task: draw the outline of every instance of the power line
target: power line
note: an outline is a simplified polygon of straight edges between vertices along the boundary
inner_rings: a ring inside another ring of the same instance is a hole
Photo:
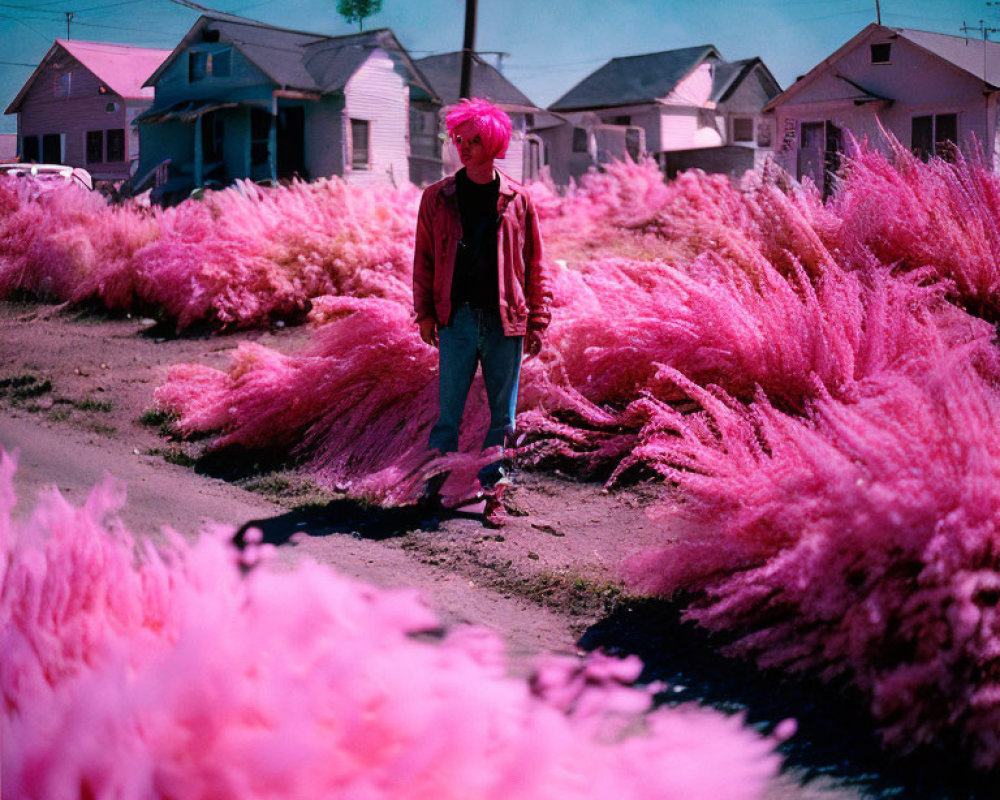
[[[35,68],[39,65],[25,62],[5,61],[0,61],[0,65],[9,66],[19,66],[31,68]]]

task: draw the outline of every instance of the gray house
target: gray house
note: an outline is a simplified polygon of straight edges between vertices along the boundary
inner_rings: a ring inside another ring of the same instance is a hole
[[[572,124],[570,131],[558,131],[559,139],[551,142],[553,164],[565,162],[572,177],[591,161],[603,126],[612,125],[641,130],[645,150],[655,156],[668,176],[691,167],[737,175],[753,167],[772,151],[774,136],[761,112],[764,106],[781,91],[777,81],[759,58],[726,63],[713,44],[612,59],[584,79],[548,108],[566,117]],[[638,131],[626,148],[630,153],[637,148]]]
[[[477,54],[473,54],[470,81],[470,95],[487,99],[508,113],[513,123],[511,142],[506,157],[497,162],[497,166],[515,180],[524,181],[537,178],[545,159],[541,137],[536,132],[541,129],[561,124],[561,119],[537,106],[500,72]],[[412,155],[415,163],[418,159],[427,172],[415,177],[414,183],[426,183],[458,168],[460,164],[453,147],[444,141],[441,105],[412,100],[410,114]],[[419,59],[415,62],[445,107],[459,101],[462,53],[458,51]]]
[[[306,179],[337,175],[352,183],[402,183],[410,180],[409,101],[435,104],[439,100],[390,30],[383,29],[336,37],[283,29],[227,15],[202,16],[146,84],[155,88],[155,104],[137,119],[141,143],[140,175],[169,172],[168,190],[245,178],[274,181],[296,175]]]

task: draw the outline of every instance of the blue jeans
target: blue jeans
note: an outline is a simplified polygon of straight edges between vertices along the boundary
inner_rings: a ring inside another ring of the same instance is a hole
[[[430,434],[429,447],[444,453],[457,451],[459,430],[467,398],[478,364],[481,364],[490,413],[490,425],[483,443],[483,449],[504,444],[507,437],[514,429],[523,337],[505,337],[498,311],[476,309],[462,303],[453,313],[451,323],[439,330],[439,419]],[[501,461],[485,466],[479,473],[481,483],[488,488],[503,476]]]

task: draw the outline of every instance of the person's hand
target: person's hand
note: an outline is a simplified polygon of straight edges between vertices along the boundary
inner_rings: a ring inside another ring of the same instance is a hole
[[[434,347],[438,347],[438,338],[437,325],[433,317],[425,317],[418,321],[420,337],[425,343]]]
[[[525,344],[525,352],[528,357],[536,357],[541,351],[543,343],[543,330],[539,328],[528,327]]]

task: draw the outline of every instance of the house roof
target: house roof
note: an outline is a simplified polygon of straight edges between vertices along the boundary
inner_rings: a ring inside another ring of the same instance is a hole
[[[144,82],[164,61],[170,54],[170,50],[143,48],[110,43],[57,39],[6,111],[6,114],[16,113],[34,82],[49,63],[63,50],[94,75],[115,94],[125,99],[153,99],[153,89],[144,87]]]
[[[548,108],[553,111],[568,111],[647,103],[667,96],[683,78],[708,58],[722,59],[713,44],[699,46],[612,59],[578,83]]]
[[[912,29],[887,27],[871,23],[799,79],[765,106],[764,111],[769,111],[796,94],[804,87],[814,81],[824,70],[868,36],[873,31],[878,30],[887,35],[904,39],[959,69],[979,79],[984,81],[984,59],[986,71],[985,81],[989,89],[1000,89],[1000,43]],[[878,99],[882,99],[842,75],[838,76],[868,96]]]
[[[472,71],[470,83],[470,94],[475,97],[482,97],[500,105],[509,105],[537,109],[536,105],[502,74],[478,55],[472,54]],[[419,59],[415,62],[423,74],[429,81],[444,104],[449,105],[459,101],[462,53],[458,51]]]
[[[904,28],[891,28],[895,33],[980,79],[984,79],[984,56],[986,72],[985,79],[993,88],[1000,87],[1000,42],[995,42]]]
[[[225,15],[203,15],[157,71],[148,78],[146,85],[155,85],[163,71],[193,42],[204,27],[216,31],[221,41],[230,43],[281,88],[321,93],[340,92],[357,69],[375,48],[383,48],[403,70],[409,83],[434,98],[433,90],[390,29],[379,29],[336,37],[281,28],[250,20],[244,20]]]

